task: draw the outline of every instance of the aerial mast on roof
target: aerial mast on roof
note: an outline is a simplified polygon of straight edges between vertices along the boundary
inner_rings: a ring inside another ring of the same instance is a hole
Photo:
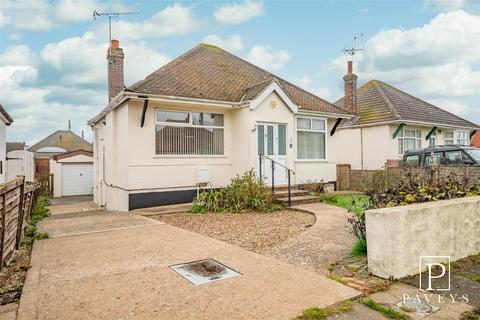
[[[106,16],[108,17],[109,21],[109,44],[111,47],[111,39],[112,41],[111,32],[111,22],[112,18],[116,18],[120,16],[121,15],[131,15],[140,14],[140,12],[110,12],[102,13],[98,12],[95,10],[93,10],[93,17],[95,21],[97,17]]]
[[[353,57],[358,51],[362,51],[364,49],[360,48],[357,48],[356,45],[357,36],[355,35],[353,38],[352,43],[352,47],[347,49],[348,48],[345,48],[341,51],[344,52],[346,54],[350,55],[353,59]],[[361,37],[363,36],[363,33],[362,33],[358,36]]]

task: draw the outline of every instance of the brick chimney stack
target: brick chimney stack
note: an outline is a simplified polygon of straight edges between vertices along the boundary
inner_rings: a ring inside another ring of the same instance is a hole
[[[345,84],[344,88],[345,92],[345,100],[344,98],[345,105],[345,109],[351,113],[356,114],[357,112],[357,92],[356,83],[358,76],[353,73],[353,66],[352,61],[348,61],[348,73],[343,77]]]
[[[108,93],[109,101],[119,93],[123,91],[124,85],[124,62],[123,64],[124,56],[123,49],[119,47],[119,40],[111,40],[111,44],[107,51],[108,71]]]

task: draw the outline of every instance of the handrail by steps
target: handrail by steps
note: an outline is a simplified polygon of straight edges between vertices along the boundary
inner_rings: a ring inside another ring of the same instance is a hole
[[[291,173],[296,174],[294,173],[296,172],[291,169],[269,157],[265,155],[259,154],[259,168],[260,182],[262,182],[262,159],[267,159],[271,161],[272,173],[272,178],[271,176],[272,184],[272,193],[274,194],[275,190],[274,183],[274,178],[275,164],[277,164],[282,167],[286,169],[288,173],[288,205],[290,208],[291,204]]]

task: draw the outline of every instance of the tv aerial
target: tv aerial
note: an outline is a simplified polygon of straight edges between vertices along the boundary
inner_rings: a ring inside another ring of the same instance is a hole
[[[109,47],[111,44],[111,39],[112,41],[111,34],[111,22],[112,18],[117,18],[122,15],[133,15],[140,14],[140,12],[108,12],[102,13],[95,10],[93,10],[93,19],[96,20],[98,16],[99,17],[104,16],[108,17],[109,21]]]
[[[353,58],[354,55],[359,51],[365,50],[361,48],[357,48],[356,45],[357,36],[355,35],[353,38],[352,43],[352,47],[347,49],[348,48],[345,48],[341,51],[344,53],[349,55]],[[363,33],[362,33],[358,36],[361,37],[363,36]]]

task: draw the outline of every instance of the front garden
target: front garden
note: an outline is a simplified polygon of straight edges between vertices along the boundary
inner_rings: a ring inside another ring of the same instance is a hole
[[[211,237],[259,253],[263,253],[272,248],[301,233],[315,222],[315,217],[309,213],[287,209],[281,204],[276,202],[271,191],[260,182],[253,171],[249,171],[244,174],[233,179],[229,185],[223,189],[201,193],[193,202],[191,209],[187,212],[155,215],[150,217],[175,226]]]

